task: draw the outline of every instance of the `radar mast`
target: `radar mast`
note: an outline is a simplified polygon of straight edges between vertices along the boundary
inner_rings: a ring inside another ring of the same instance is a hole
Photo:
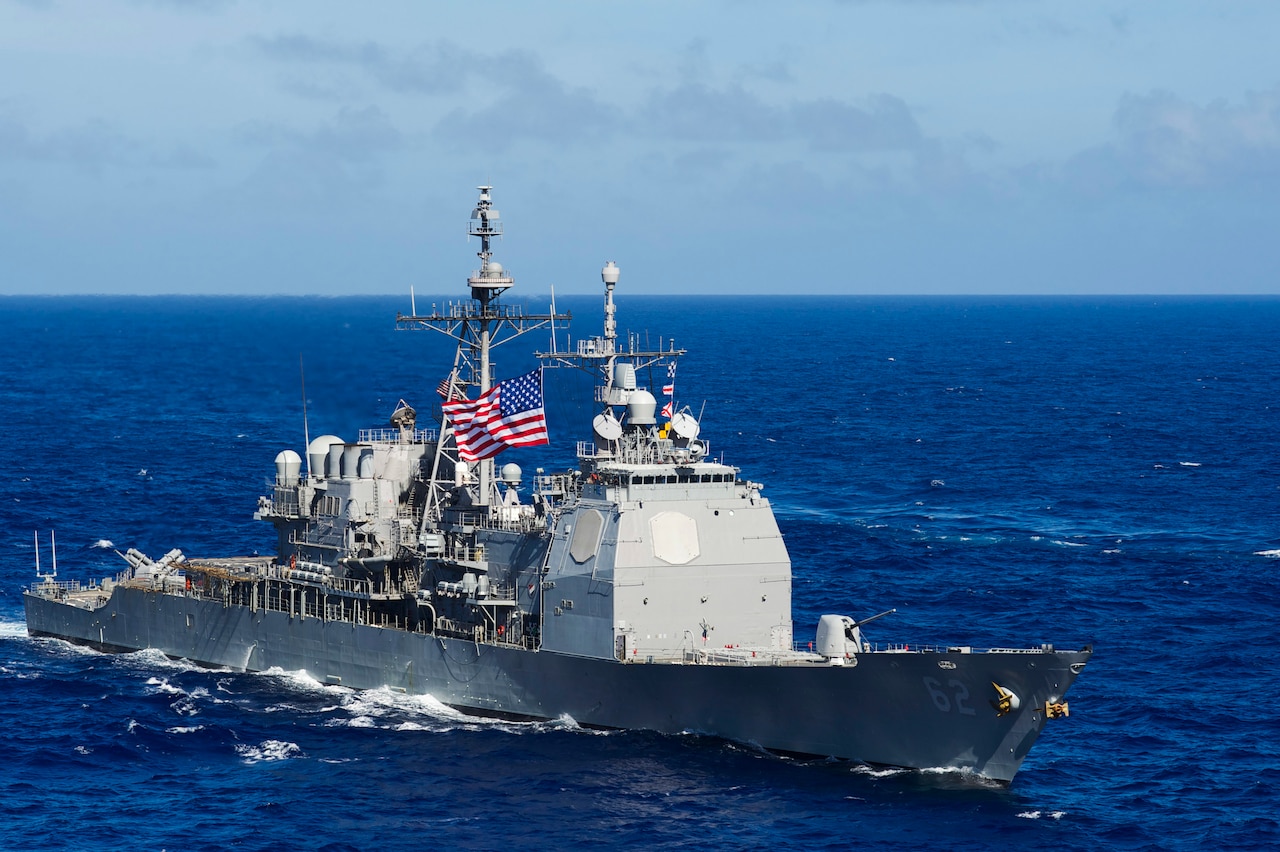
[[[397,313],[397,330],[432,329],[457,341],[458,347],[447,388],[476,389],[475,398],[492,389],[494,380],[491,359],[491,350],[531,331],[550,326],[552,330],[567,328],[571,313],[530,314],[519,305],[502,304],[499,297],[514,285],[514,279],[502,264],[493,259],[492,240],[504,234],[499,212],[492,204],[492,186],[480,185],[478,200],[468,224],[468,235],[480,239],[480,267],[467,278],[471,299],[432,307],[431,314],[406,316]],[[438,476],[443,461],[449,461],[457,472],[454,481],[469,488],[472,505],[486,509],[501,503],[495,499],[497,488],[492,457],[475,462],[476,481],[469,482],[470,465],[459,458],[447,418],[443,417],[431,479],[431,488],[424,511],[423,528],[438,520],[447,494]]]

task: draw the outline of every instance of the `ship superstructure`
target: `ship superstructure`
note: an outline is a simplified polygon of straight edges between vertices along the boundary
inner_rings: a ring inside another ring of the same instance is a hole
[[[1092,650],[877,647],[862,635],[863,622],[844,615],[824,615],[808,650],[792,644],[790,558],[763,487],[711,452],[694,412],[676,405],[674,378],[683,351],[668,341],[650,349],[635,335],[618,336],[614,292],[621,270],[605,264],[604,331],[561,348],[557,335],[571,319],[567,313],[530,313],[501,299],[515,279],[493,256],[491,242],[503,229],[488,186],[483,186],[467,232],[480,240],[480,266],[467,279],[470,299],[396,317],[397,328],[439,332],[456,341],[455,357],[439,387],[442,415],[437,428],[419,429],[416,409],[402,401],[384,428],[362,431],[354,442],[326,434],[278,455],[273,493],[260,498],[255,515],[279,532],[275,557],[188,559],[175,550],[156,562],[133,550],[120,577],[82,586],[43,576],[25,596],[29,631],[115,650],[150,648],[203,663],[246,669],[305,669],[319,680],[359,688],[383,686],[427,694],[465,710],[527,718],[569,716],[586,725],[717,734],[777,750],[900,766],[952,768],[1008,782],[1049,719],[1066,715],[1065,693]],[[546,441],[542,370],[497,379],[492,350],[536,330],[550,331],[551,348],[534,354],[543,366],[581,369],[597,377],[590,439],[578,442],[576,468],[532,477],[527,499],[521,467],[494,460],[505,450]],[[665,379],[662,389],[643,386],[642,376]]]

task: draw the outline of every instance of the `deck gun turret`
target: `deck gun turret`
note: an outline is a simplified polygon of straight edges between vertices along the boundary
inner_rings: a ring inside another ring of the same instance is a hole
[[[853,659],[854,654],[871,650],[864,641],[860,628],[869,623],[896,612],[896,607],[861,620],[856,620],[848,616],[836,615],[824,615],[820,617],[815,637],[816,651],[834,665],[843,665],[847,661]]]

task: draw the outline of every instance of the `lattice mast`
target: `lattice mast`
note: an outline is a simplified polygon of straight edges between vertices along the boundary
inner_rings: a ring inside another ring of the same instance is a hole
[[[607,402],[616,385],[616,365],[620,359],[629,363],[638,371],[658,363],[666,363],[686,354],[687,350],[676,348],[673,341],[660,340],[657,348],[641,344],[637,334],[629,334],[624,344],[618,344],[614,292],[621,270],[614,261],[608,261],[600,272],[605,286],[603,335],[578,340],[576,348],[571,351],[539,351],[534,354],[548,366],[567,366],[582,369],[598,376],[601,383],[596,390],[596,402]]]
[[[434,304],[430,315],[397,316],[397,329],[431,329],[444,334],[457,342],[458,346],[450,384],[461,389],[475,389],[474,398],[490,390],[494,381],[491,360],[491,350],[528,332],[551,326],[552,332],[566,327],[571,315],[567,313],[526,314],[520,305],[504,305],[499,300],[500,295],[514,285],[514,279],[503,265],[493,259],[492,240],[504,234],[499,211],[492,206],[491,185],[478,186],[479,199],[468,224],[468,235],[480,239],[480,267],[468,277],[470,301],[449,302],[438,310]],[[442,499],[453,484],[439,482],[441,456],[451,457],[455,467],[461,464],[447,419],[443,418],[424,522],[438,516]],[[472,501],[479,507],[495,506],[496,489],[493,458],[478,461]]]

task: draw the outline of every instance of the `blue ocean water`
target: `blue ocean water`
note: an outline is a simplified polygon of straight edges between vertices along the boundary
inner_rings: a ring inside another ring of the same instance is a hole
[[[526,725],[464,717],[427,699],[319,685],[301,673],[244,674],[205,670],[152,653],[111,656],[25,635],[20,590],[33,578],[33,531],[57,530],[60,577],[99,578],[123,567],[112,548],[213,556],[269,550],[272,528],[250,518],[279,449],[303,449],[301,361],[312,435],[382,425],[400,397],[426,411],[452,357],[442,336],[393,331],[407,298],[0,298],[0,409],[8,493],[0,502],[0,731],[0,849],[142,850],[651,848],[814,849],[860,847],[1096,849],[1274,849],[1280,840],[1280,726],[1276,721],[1280,543],[1280,299],[663,298],[627,296],[624,282],[619,325],[655,342],[660,334],[691,350],[678,369],[678,396],[702,417],[712,450],[767,486],[794,561],[797,638],[810,634],[820,613],[899,611],[867,628],[874,642],[1095,646],[1097,653],[1069,696],[1072,714],[1048,729],[1008,790],[945,775],[873,770],[843,762],[795,761],[706,737],[578,730],[571,720]],[[592,414],[582,377],[558,372],[547,378],[553,445],[508,455],[527,469],[567,467]],[[560,299],[575,315],[574,336],[598,333],[600,298]],[[496,357],[500,377],[526,369],[537,340],[515,342]]]

